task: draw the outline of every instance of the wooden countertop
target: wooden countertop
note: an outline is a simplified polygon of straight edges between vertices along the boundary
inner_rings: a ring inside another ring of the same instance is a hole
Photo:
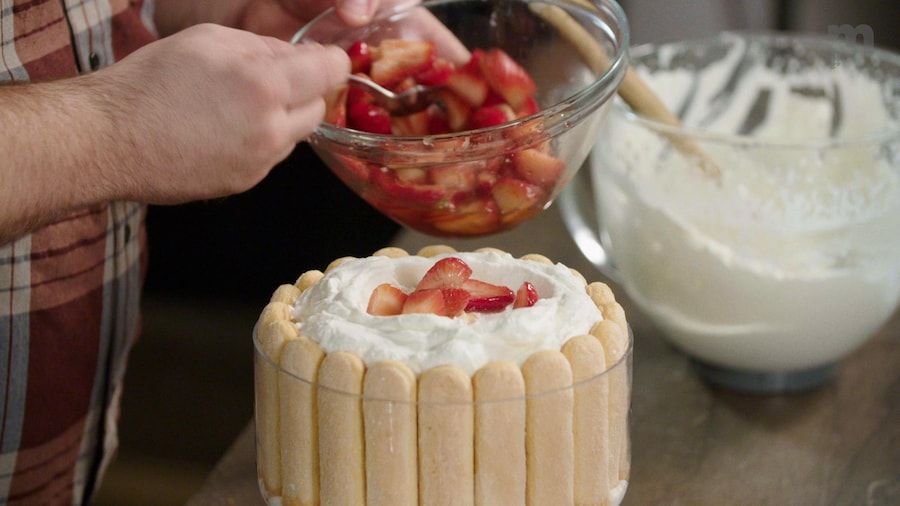
[[[411,232],[402,232],[393,244],[414,252],[425,245],[443,241],[461,250],[493,245],[517,256],[538,252],[579,270],[589,279],[609,282],[626,311],[635,336],[632,412],[632,476],[624,505],[673,504],[704,505],[736,504],[875,505],[900,504],[900,310],[879,333],[840,364],[832,382],[808,393],[777,396],[756,396],[723,391],[701,382],[693,373],[688,359],[666,343],[658,332],[630,302],[620,287],[602,277],[583,257],[570,238],[556,209],[552,208],[532,222],[507,233],[481,240],[441,241]],[[213,470],[203,488],[189,501],[188,506],[229,505],[264,505],[256,480],[254,435],[251,421]]]

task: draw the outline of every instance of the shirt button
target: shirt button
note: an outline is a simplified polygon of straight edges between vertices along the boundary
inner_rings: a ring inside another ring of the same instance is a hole
[[[91,52],[89,55],[89,63],[92,70],[98,70],[100,67],[100,59],[99,55],[95,52]]]

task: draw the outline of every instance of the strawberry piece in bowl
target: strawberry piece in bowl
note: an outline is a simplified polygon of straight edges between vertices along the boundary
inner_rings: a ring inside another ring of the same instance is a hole
[[[365,187],[365,199],[399,222],[428,234],[446,236],[467,236],[491,234],[514,226],[532,217],[544,208],[565,168],[565,163],[552,154],[543,138],[539,121],[518,122],[519,118],[538,112],[534,82],[522,66],[500,48],[474,49],[468,62],[459,65],[436,55],[434,45],[426,41],[387,39],[374,46],[358,40],[348,50],[354,70],[396,92],[421,84],[441,87],[439,98],[427,109],[408,115],[391,117],[386,110],[376,105],[370,95],[354,87],[331,97],[327,119],[331,123],[373,134],[421,138],[436,136],[445,139],[441,145],[430,150],[428,158],[436,163],[414,163],[416,157],[393,157],[389,160],[361,161],[348,170],[339,170],[343,179],[358,177],[357,183],[347,182],[354,188]],[[453,164],[442,160],[441,148],[449,159],[465,151],[472,141],[464,132],[489,130],[510,125],[497,148],[498,154],[482,154],[480,160]],[[529,139],[521,149],[509,150],[520,139]],[[459,142],[446,142],[448,134],[460,134]],[[345,162],[352,157],[352,153],[338,158]],[[413,172],[417,178],[406,177]]]

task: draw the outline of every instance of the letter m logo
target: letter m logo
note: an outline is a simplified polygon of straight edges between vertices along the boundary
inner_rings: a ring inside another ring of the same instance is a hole
[[[828,25],[827,34],[829,38],[852,43],[860,43],[867,47],[874,47],[874,30],[870,25],[864,24],[853,26],[845,23],[841,25]]]

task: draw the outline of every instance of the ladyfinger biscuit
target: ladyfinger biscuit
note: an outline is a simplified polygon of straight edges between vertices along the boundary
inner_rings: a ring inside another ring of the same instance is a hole
[[[600,282],[593,282],[588,284],[586,289],[587,293],[597,307],[601,308],[608,304],[615,302],[615,295],[607,284]]]
[[[322,506],[364,506],[366,502],[365,481],[365,460],[363,418],[361,397],[365,372],[365,364],[356,354],[345,352],[334,352],[326,355],[320,366],[318,380],[321,387],[318,393],[319,462],[320,468],[320,496]]]
[[[282,504],[286,506],[313,506],[319,504],[319,476],[317,420],[317,391],[316,380],[319,366],[324,356],[324,352],[319,345],[303,336],[299,336],[285,344],[279,365],[288,373],[279,375],[279,394],[281,413],[280,441],[281,450]]]
[[[450,254],[458,252],[456,249],[448,245],[429,245],[422,248],[418,251],[417,255],[428,258],[436,256],[442,254]]]
[[[609,393],[610,454],[616,458],[610,461],[610,467],[616,469],[615,475],[624,480],[628,477],[630,469],[630,460],[628,430],[628,414],[630,407],[630,371],[627,363],[618,363],[628,350],[629,340],[627,332],[619,324],[609,320],[600,321],[591,329],[591,333],[599,340],[604,349],[608,371]]]
[[[584,276],[579,270],[572,268],[568,269],[573,276],[581,281],[582,285],[586,287],[588,284],[587,280]]]
[[[295,285],[289,284],[283,284],[277,288],[271,297],[270,302],[281,302],[285,304],[292,305],[301,292]]]
[[[363,385],[363,405],[365,440],[367,506],[412,506],[418,504],[416,401],[416,377],[403,362],[389,360],[375,363],[368,368]]]
[[[258,473],[263,486],[268,494],[274,496],[281,495],[282,486],[280,449],[279,376],[284,374],[277,369],[286,342],[297,338],[298,333],[296,327],[287,319],[279,317],[278,302],[268,305],[269,311],[264,310],[254,330],[260,347],[260,352],[255,355],[255,414]]]
[[[507,254],[507,252],[501,249],[499,249],[495,247],[481,247],[474,250],[477,253],[495,253],[503,255]]]
[[[472,405],[473,394],[471,380],[465,372],[453,366],[440,366],[426,371],[420,376],[418,386],[418,403],[419,503],[429,505],[465,506],[474,504],[474,415]]]
[[[575,446],[574,487],[575,505],[596,506],[607,504],[609,492],[619,481],[617,469],[614,478],[609,471],[609,390],[607,377],[601,375],[606,369],[605,351],[599,340],[590,334],[571,338],[564,345],[561,350],[569,362],[574,382],[574,406],[573,429]]]
[[[332,270],[336,268],[347,261],[353,260],[357,257],[348,256],[338,258],[329,263],[330,264],[326,267],[325,274]]]
[[[291,321],[291,306],[283,302],[275,301],[277,302],[271,302],[264,307],[256,323],[256,329],[261,329],[265,328],[275,321],[280,320]],[[272,358],[277,364],[277,357],[271,357]],[[261,334],[257,334],[261,338]]]
[[[526,461],[525,444],[526,424],[525,385],[520,368],[516,364],[508,362],[491,362],[482,367],[473,377],[473,385],[475,404],[475,506],[524,505],[526,500]]]
[[[324,273],[318,270],[311,270],[305,272],[296,280],[294,284],[298,289],[301,293],[313,285],[317,283],[324,275]]]
[[[601,310],[604,320],[609,320],[617,323],[620,327],[623,335],[627,335],[628,327],[625,312],[621,305],[616,302],[609,302],[602,306]],[[625,340],[627,345],[627,337]]]
[[[531,253],[532,254],[527,254],[521,257],[522,260],[534,261],[540,263],[548,265],[553,265],[553,261],[547,257],[541,254]]]
[[[396,247],[384,247],[374,252],[372,256],[384,256],[390,258],[400,258],[404,257],[409,256],[408,252],[402,248]]]
[[[526,407],[526,439],[527,473],[526,504],[530,506],[559,505],[569,505],[574,503],[573,488],[574,449],[573,430],[573,409],[572,372],[568,362],[561,352],[553,350],[544,350],[532,354],[521,367],[527,394]]]

